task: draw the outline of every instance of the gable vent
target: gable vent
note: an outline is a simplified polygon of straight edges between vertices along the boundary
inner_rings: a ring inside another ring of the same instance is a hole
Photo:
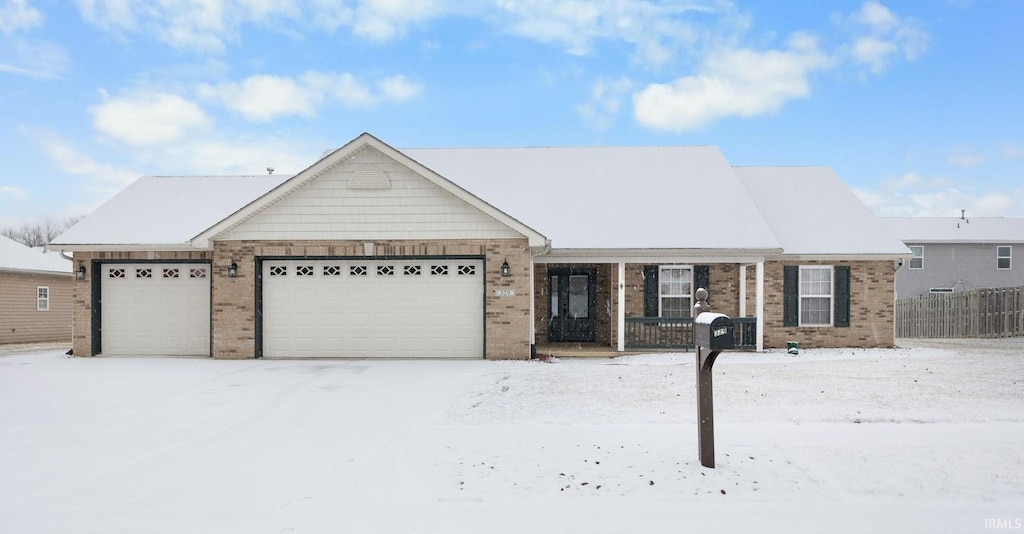
[[[385,172],[379,168],[369,165],[365,165],[355,170],[351,175],[348,182],[348,189],[390,189],[390,181]]]

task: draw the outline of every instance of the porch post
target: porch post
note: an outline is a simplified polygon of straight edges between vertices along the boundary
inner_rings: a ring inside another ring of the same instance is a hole
[[[621,352],[624,351],[625,311],[625,262],[619,262],[617,272],[617,305],[616,309],[617,315],[617,351]]]
[[[746,288],[747,266],[746,264],[741,264],[739,270],[739,317],[747,317],[746,302]]]
[[[764,316],[765,312],[764,305],[764,260],[756,263],[756,326],[757,330],[756,347],[756,352],[762,352],[764,349],[764,327],[765,323]]]

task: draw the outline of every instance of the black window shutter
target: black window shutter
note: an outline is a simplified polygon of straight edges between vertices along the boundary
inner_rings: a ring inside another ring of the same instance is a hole
[[[644,285],[644,313],[645,317],[657,317],[659,314],[659,279],[659,267],[656,265],[646,265],[643,267]]]
[[[698,265],[694,267],[694,291],[698,288],[705,288],[708,292],[708,301],[710,304],[711,298],[711,293],[709,285],[710,281],[710,267],[707,265]]]
[[[784,266],[784,286],[783,290],[784,296],[784,326],[799,326],[799,266]]]
[[[850,327],[850,266],[838,266],[834,268],[835,284],[834,307],[834,326],[839,327]]]

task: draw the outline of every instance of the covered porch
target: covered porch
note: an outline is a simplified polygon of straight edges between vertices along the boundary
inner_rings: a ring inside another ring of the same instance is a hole
[[[709,290],[711,310],[731,316],[735,325],[735,345],[738,350],[761,351],[764,345],[764,256],[750,253],[728,254],[721,251],[589,251],[575,249],[554,251],[534,258],[534,339],[538,355],[571,356],[601,356],[661,350],[687,351],[693,349],[693,292],[701,286]]]

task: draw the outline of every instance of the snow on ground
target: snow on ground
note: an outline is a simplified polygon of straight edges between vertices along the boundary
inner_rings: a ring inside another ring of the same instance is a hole
[[[1024,339],[930,343],[889,350],[803,350],[800,355],[724,353],[714,367],[717,469],[702,468],[697,460],[693,354],[667,354],[552,362],[416,361],[225,361],[179,358],[70,358],[54,348],[0,351],[0,533],[197,532],[293,533],[310,532],[553,532],[608,533],[705,531],[710,532],[985,532],[997,527],[1020,529],[1024,513]]]

